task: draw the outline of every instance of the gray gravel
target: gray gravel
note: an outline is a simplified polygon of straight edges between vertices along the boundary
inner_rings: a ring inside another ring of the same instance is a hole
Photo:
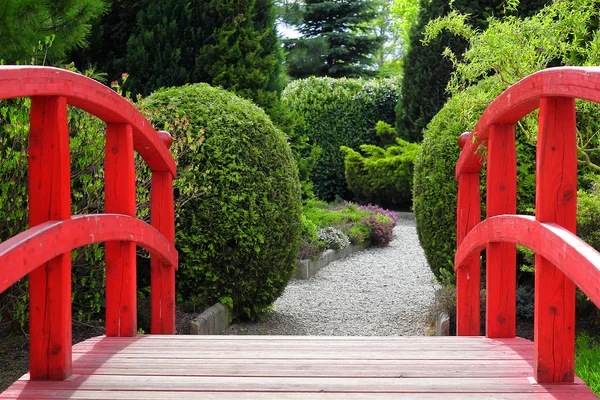
[[[274,310],[263,321],[254,323],[239,323],[231,325],[224,334],[279,335],[366,335],[386,336],[391,335],[425,335],[425,314],[434,297],[434,278],[428,266],[422,249],[419,245],[414,221],[400,219],[394,230],[394,239],[387,248],[370,248],[330,264],[308,280],[291,280],[281,297],[274,303]]]

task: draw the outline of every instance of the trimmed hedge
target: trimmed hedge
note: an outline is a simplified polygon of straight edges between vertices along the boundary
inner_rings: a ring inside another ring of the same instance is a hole
[[[180,267],[177,278],[178,295],[184,300],[202,303],[220,301],[233,307],[233,315],[254,318],[266,310],[283,291],[294,270],[298,251],[300,231],[301,200],[297,170],[284,134],[276,128],[263,111],[251,103],[221,89],[213,88],[206,84],[196,84],[177,88],[161,89],[142,101],[142,105],[155,127],[165,126],[176,138],[183,133],[175,122],[179,115],[186,115],[196,140],[202,141],[200,148],[179,161],[180,178],[193,184],[196,195],[176,211],[176,245],[180,252]]]
[[[410,204],[412,197],[413,174],[414,162],[419,145],[398,139],[397,145],[384,148],[372,145],[361,145],[359,150],[367,156],[342,145],[341,149],[345,154],[345,176],[349,188],[354,194],[356,200],[362,203],[374,203],[386,206],[406,206]]]
[[[395,117],[394,108],[398,98],[398,79],[378,79],[370,80],[341,78],[341,79],[311,77],[291,82],[282,93],[282,100],[296,116],[296,128],[294,142],[303,142],[298,138],[307,138],[309,145],[319,146],[322,150],[316,159],[309,176],[314,185],[314,192],[319,198],[330,201],[338,195],[345,198],[350,196],[344,177],[344,155],[340,150],[340,145],[356,149],[362,144],[381,144],[373,129],[378,120],[393,123]],[[303,158],[309,154],[302,154]]]

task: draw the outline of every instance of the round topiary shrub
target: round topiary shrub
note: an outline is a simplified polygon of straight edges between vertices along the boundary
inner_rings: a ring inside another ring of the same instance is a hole
[[[142,107],[155,127],[168,129],[176,140],[194,140],[201,144],[179,158],[178,171],[179,177],[175,187],[175,196],[181,195],[181,191],[192,191],[196,194],[176,212],[176,243],[180,257],[177,285],[179,299],[205,305],[220,301],[233,307],[233,316],[254,318],[265,310],[283,291],[294,270],[297,257],[300,231],[301,200],[297,170],[284,134],[276,128],[263,111],[251,103],[221,89],[213,88],[206,84],[196,84],[177,88],[161,89],[142,101]],[[182,126],[188,126],[192,132],[181,132]],[[186,119],[187,124],[176,123],[182,118]]]

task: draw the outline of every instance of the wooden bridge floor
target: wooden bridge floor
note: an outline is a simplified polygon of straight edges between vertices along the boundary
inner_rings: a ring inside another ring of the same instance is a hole
[[[26,375],[0,395],[2,399],[192,399],[230,398],[235,399],[300,399],[313,398],[352,399],[364,398],[385,399],[409,398],[414,399],[596,399],[595,395],[578,378],[575,384],[551,385],[537,385],[532,377],[533,343],[522,338],[495,340],[479,337],[321,337],[263,336],[163,336],[154,335],[131,338],[92,338],[73,347],[73,376],[64,382],[31,382]]]

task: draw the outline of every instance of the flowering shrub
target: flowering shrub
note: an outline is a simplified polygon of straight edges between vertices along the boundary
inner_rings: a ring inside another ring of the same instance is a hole
[[[367,221],[370,231],[370,237],[372,244],[380,247],[384,247],[388,245],[391,241],[393,237],[393,230],[394,224],[391,218],[386,216],[382,214],[372,214]]]
[[[326,244],[328,249],[340,250],[350,245],[350,241],[348,236],[341,231],[333,227],[328,227],[324,228],[319,228],[317,235],[318,239]]]

